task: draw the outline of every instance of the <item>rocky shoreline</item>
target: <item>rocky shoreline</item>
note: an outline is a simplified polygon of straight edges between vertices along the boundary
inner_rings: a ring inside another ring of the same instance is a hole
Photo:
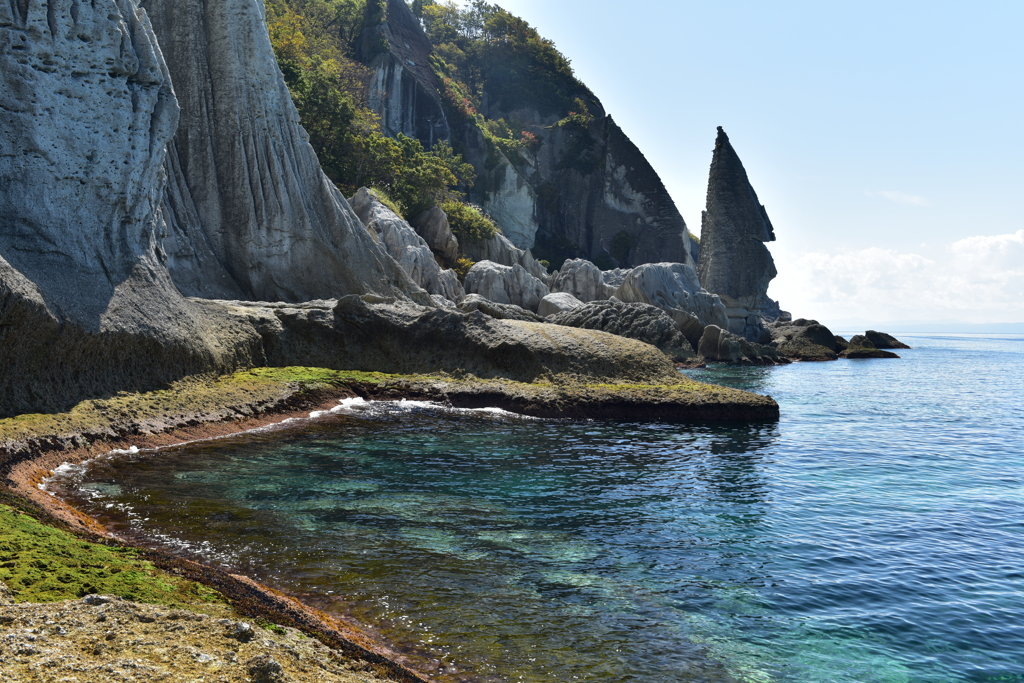
[[[680,376],[674,384],[608,384],[567,380],[534,384],[461,376],[393,375],[292,367],[256,369],[218,378],[190,378],[161,391],[83,402],[67,413],[22,416],[0,420],[0,502],[51,527],[104,547],[126,548],[92,520],[40,489],[41,482],[63,463],[78,463],[116,449],[154,448],[243,432],[332,408],[344,397],[360,397],[371,400],[428,399],[456,407],[498,407],[530,416],[581,419],[671,420],[683,422],[718,420],[777,420],[778,404],[771,398],[695,382]],[[120,680],[161,680],[161,671],[176,670],[183,664],[173,657],[163,662],[171,642],[204,633],[211,638],[202,664],[214,680],[251,680],[426,681],[402,656],[386,648],[354,624],[347,624],[248,579],[160,552],[136,548],[137,555],[162,572],[213,588],[237,615],[288,627],[278,639],[261,634],[262,654],[239,646],[224,623],[237,627],[228,615],[218,622],[200,615],[106,598],[103,603],[126,624],[141,620],[145,624],[190,624],[186,634],[168,628],[145,627],[146,644],[114,634],[120,649],[104,657],[103,643],[82,654],[64,655],[66,640],[82,645],[97,640],[88,616],[97,606],[81,600],[43,605],[0,605],[0,636],[18,644],[2,665],[27,681],[44,660],[52,671],[74,670],[93,677],[92,671],[119,671]],[[310,644],[298,658],[288,653],[300,646],[300,632],[329,646],[322,651]],[[68,590],[89,591],[71,580]],[[42,634],[54,641],[36,646]],[[11,550],[0,542],[0,553]]]

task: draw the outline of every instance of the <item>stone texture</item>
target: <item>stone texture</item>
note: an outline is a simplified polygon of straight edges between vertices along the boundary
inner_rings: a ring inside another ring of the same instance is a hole
[[[725,308],[718,297],[703,290],[692,267],[679,263],[656,263],[639,266],[630,272],[614,295],[621,301],[647,303],[669,311],[681,311],[692,315],[704,326],[711,324],[726,328],[728,324]]]
[[[583,330],[536,322],[495,319],[479,311],[469,313],[419,306],[407,301],[367,295],[360,297],[351,295],[340,300],[298,305],[243,302],[209,302],[225,308],[260,332],[269,366],[309,366],[340,370],[373,370],[392,373],[443,372],[472,374],[484,378],[500,377],[527,382],[561,376],[612,382],[651,382],[678,381],[678,371],[660,351],[646,344],[593,330]]]
[[[97,0],[92,4],[30,1],[0,5],[0,200],[0,415],[63,409],[86,397],[124,390],[149,390],[187,374],[233,370],[258,360],[257,337],[231,321],[198,310],[180,295],[164,268],[156,235],[160,221],[165,149],[175,130],[178,110],[167,69],[146,13],[129,0]]]
[[[384,132],[392,137],[400,133],[419,139],[428,150],[437,142],[450,140],[450,128],[442,106],[437,78],[430,64],[431,45],[417,20],[403,0],[388,0],[383,23],[365,28],[359,40],[358,50],[360,57],[375,73],[370,85],[370,105],[380,116]]]
[[[165,242],[169,269],[180,290],[190,296],[296,301],[367,292],[392,295],[415,295],[416,286],[361,226],[343,197],[323,173],[300,122],[270,45],[262,3],[246,0],[144,0],[168,64],[181,111],[180,123],[168,151],[166,170],[169,180],[164,198]]]
[[[484,261],[490,261],[506,266],[520,265],[536,278],[547,284],[551,279],[546,268],[537,261],[529,250],[519,249],[501,233],[486,240],[466,240],[461,244],[463,251],[469,259],[477,262]]]
[[[556,292],[547,295],[540,302],[537,313],[543,317],[549,317],[564,312],[576,310],[585,304],[568,292]]]
[[[698,352],[706,361],[723,362],[738,365],[770,365],[788,363],[788,359],[780,355],[778,349],[773,346],[751,343],[744,338],[714,325],[709,325],[704,330],[698,346]]]
[[[402,0],[388,0],[385,23],[366,29],[361,40],[361,59],[373,69],[376,77],[371,85],[371,103],[389,134],[401,132],[419,139],[426,145],[449,138],[476,170],[477,178],[468,198],[484,207],[518,249],[531,249],[540,257],[557,264],[566,258],[582,257],[598,263],[607,261],[610,267],[666,260],[694,264],[685,222],[653,167],[586,88],[580,85],[578,95],[586,101],[595,120],[582,129],[554,126],[568,111],[550,112],[545,104],[526,101],[510,112],[496,98],[484,96],[480,110],[487,118],[508,120],[516,131],[530,131],[542,141],[539,150],[520,149],[507,156],[489,145],[474,123],[458,124],[445,120],[437,80],[430,66],[430,44],[416,19]]]
[[[875,348],[882,349],[908,349],[912,348],[891,335],[885,333],[872,330],[867,330],[864,336],[872,343]]]
[[[627,303],[619,301],[596,301],[585,304],[578,308],[553,316],[550,320],[553,324],[579,328],[599,330],[644,342],[656,347],[675,362],[683,362],[696,357],[693,348],[666,313],[657,307],[641,303]]]
[[[835,335],[826,327],[813,320],[801,319],[789,322],[778,322],[771,324],[768,328],[773,340],[777,345],[779,353],[790,359],[806,361],[824,361],[837,360]]]
[[[605,285],[611,287],[613,292],[619,288],[632,269],[626,268],[616,268],[610,270],[602,271],[602,279]]]
[[[763,243],[776,240],[773,227],[750,182],[740,160],[723,129],[719,126],[709,178],[706,209],[702,217],[700,259],[697,269],[701,285],[708,291],[720,295],[730,311],[730,331],[749,337],[760,336],[760,329],[747,330],[747,317],[770,307],[766,294],[770,282],[777,274],[771,254]]]
[[[489,261],[480,261],[474,265],[466,275],[464,285],[467,293],[475,293],[497,303],[515,305],[536,313],[542,299],[550,293],[548,287],[519,264],[509,267]]]
[[[405,221],[364,187],[359,189],[349,202],[362,224],[376,234],[388,253],[415,283],[432,295],[438,295],[455,302],[461,300],[465,293],[454,270],[442,270],[425,240]]]
[[[890,351],[881,350],[875,346],[871,337],[867,335],[854,335],[850,340],[847,348],[841,351],[840,357],[850,359],[875,358],[899,358],[898,355]],[[883,340],[883,344],[889,341],[879,336]],[[878,336],[877,331],[874,335]]]
[[[461,311],[467,313],[478,311],[497,320],[517,320],[531,322],[546,322],[545,318],[538,314],[527,310],[517,305],[497,303],[475,293],[466,296],[456,307]]]
[[[445,212],[440,207],[436,206],[419,213],[410,223],[415,230],[425,241],[439,262],[443,267],[450,268],[455,265],[459,252],[459,242],[452,232]]]
[[[615,293],[616,288],[605,283],[602,272],[592,263],[583,259],[569,259],[564,262],[559,270],[554,274],[551,285],[551,291],[568,293],[577,299],[583,302],[602,300],[607,300]]]

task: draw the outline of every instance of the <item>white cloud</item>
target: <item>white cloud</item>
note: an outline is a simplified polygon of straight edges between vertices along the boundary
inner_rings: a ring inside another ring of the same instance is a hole
[[[818,252],[798,254],[787,263],[778,263],[779,277],[773,282],[770,294],[795,315],[825,319],[865,318],[879,321],[956,319],[966,322],[1024,322],[1024,229],[1013,234],[968,237],[929,254],[905,253],[875,247],[834,253]]]
[[[896,203],[920,206],[928,206],[929,202],[926,198],[916,195],[895,191],[883,191],[878,194],[891,201]]]

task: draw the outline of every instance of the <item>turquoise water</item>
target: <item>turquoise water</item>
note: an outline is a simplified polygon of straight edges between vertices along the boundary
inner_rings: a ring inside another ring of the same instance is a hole
[[[907,336],[902,360],[866,360],[760,368],[716,368],[688,371],[693,377],[773,395],[783,408],[776,424],[687,426],[529,420],[495,412],[447,411],[417,404],[360,405],[291,429],[102,459],[83,469],[68,469],[52,486],[121,535],[238,570],[374,626],[380,636],[406,651],[440,681],[718,681],[881,682],[1024,681],[1024,337]]]

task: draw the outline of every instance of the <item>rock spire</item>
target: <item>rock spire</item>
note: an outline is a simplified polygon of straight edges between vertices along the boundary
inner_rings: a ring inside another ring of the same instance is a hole
[[[721,296],[729,311],[730,331],[749,337],[751,332],[747,327],[760,327],[759,318],[752,320],[768,304],[767,291],[770,282],[777,273],[771,254],[763,243],[776,240],[771,221],[750,183],[742,163],[721,126],[718,131],[709,178],[706,209],[703,213],[700,256],[697,270],[701,286],[708,291]]]

